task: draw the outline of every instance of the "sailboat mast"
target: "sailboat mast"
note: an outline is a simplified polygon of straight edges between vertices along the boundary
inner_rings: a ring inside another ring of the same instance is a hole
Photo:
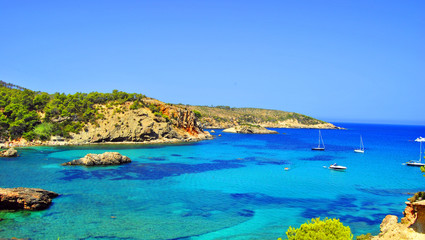
[[[320,148],[321,134],[320,129],[319,131],[319,137],[318,148]]]
[[[422,154],[422,141],[420,141],[420,153],[419,162],[421,162]]]

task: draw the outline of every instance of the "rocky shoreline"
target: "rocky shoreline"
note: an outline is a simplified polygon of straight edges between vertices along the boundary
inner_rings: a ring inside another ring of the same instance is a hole
[[[206,140],[212,140],[214,136],[207,134],[200,136],[195,136],[184,139],[158,139],[140,142],[127,141],[115,142],[106,141],[102,142],[74,142],[65,140],[60,142],[56,141],[36,141],[30,142],[23,139],[18,140],[4,143],[2,148],[20,148],[25,147],[48,146],[75,146],[98,145],[132,145],[136,144],[145,145],[168,144],[173,144],[192,143],[201,141]]]

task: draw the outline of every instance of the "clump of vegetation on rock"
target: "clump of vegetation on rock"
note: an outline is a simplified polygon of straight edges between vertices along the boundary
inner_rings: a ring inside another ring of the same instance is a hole
[[[286,233],[288,240],[319,240],[323,239],[330,240],[352,240],[353,236],[351,232],[350,227],[344,225],[337,219],[330,219],[326,218],[322,220],[319,218],[315,218],[308,222],[303,224],[298,228],[289,227]],[[277,239],[282,240],[282,238]]]
[[[373,236],[372,237],[371,233],[366,233],[368,234],[363,234],[359,236],[356,237],[356,240],[371,240]]]
[[[415,193],[413,197],[407,199],[412,203],[418,201],[425,200],[425,192],[421,191],[423,192],[419,192]]]

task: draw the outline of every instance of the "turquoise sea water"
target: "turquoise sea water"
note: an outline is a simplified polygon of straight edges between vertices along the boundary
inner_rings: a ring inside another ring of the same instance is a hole
[[[424,189],[425,178],[418,168],[401,165],[406,161],[419,158],[419,144],[411,141],[420,136],[425,136],[425,126],[412,126],[349,124],[338,124],[349,130],[321,130],[327,150],[323,152],[310,151],[311,147],[317,146],[318,131],[307,129],[276,129],[280,135],[250,135],[223,133],[219,130],[214,135],[223,134],[213,140],[191,144],[146,146],[142,145],[113,145],[66,147],[39,147],[20,149],[20,158],[0,158],[0,187],[37,187],[61,193],[48,210],[33,212],[0,212],[0,238],[11,237],[38,239],[128,239],[276,239],[284,236],[289,225],[298,226],[310,218],[319,217],[339,218],[345,225],[349,225],[355,235],[371,232],[377,235],[382,219],[388,214],[393,214],[401,217],[408,194]],[[131,158],[133,162],[125,165],[109,167],[60,166],[61,163],[82,157],[88,153],[101,153],[107,151],[117,151]],[[325,168],[334,162],[349,167],[344,173]],[[353,153],[353,149],[358,147],[361,133],[366,150],[364,154]]]

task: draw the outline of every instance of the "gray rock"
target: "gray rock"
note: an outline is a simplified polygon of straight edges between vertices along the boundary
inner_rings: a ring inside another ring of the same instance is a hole
[[[131,162],[131,159],[126,156],[124,156],[117,152],[106,152],[102,154],[88,154],[84,157],[80,159],[73,160],[62,164],[63,166],[68,165],[83,165],[87,166],[106,165],[118,165]]]

